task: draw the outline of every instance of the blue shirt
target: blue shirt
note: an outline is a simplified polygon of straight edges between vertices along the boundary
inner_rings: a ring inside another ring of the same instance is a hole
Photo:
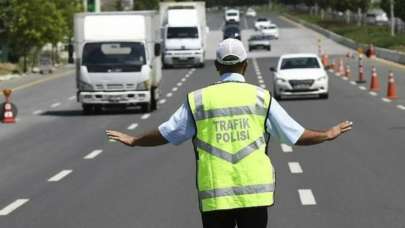
[[[302,134],[305,129],[287,114],[287,113],[273,97],[272,99],[268,117],[266,121],[267,132],[273,137],[275,137],[282,143],[291,145],[295,144]],[[162,135],[169,143],[177,145],[182,143],[192,138],[195,133],[195,125],[192,114],[186,101],[170,118],[170,119],[159,126],[159,130]],[[236,81],[245,82],[244,76],[234,73],[221,75],[220,81]]]

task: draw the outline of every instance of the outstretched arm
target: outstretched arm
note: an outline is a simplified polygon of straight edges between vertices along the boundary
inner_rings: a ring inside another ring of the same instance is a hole
[[[347,121],[343,122],[342,122],[335,126],[329,129],[323,131],[319,131],[311,130],[306,129],[296,143],[296,145],[312,145],[321,143],[327,141],[333,140],[352,129],[353,122]]]
[[[162,136],[158,129],[149,132],[145,134],[138,136],[132,136],[125,134],[121,132],[110,130],[106,130],[106,133],[109,138],[125,144],[125,145],[135,147],[133,146],[149,147],[163,145],[168,143],[168,141]]]

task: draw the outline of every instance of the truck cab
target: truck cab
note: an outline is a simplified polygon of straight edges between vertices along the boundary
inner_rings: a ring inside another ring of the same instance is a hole
[[[77,98],[82,105],[84,113],[91,113],[107,106],[141,106],[144,112],[149,112],[157,108],[157,100],[159,96],[159,84],[161,76],[160,63],[160,45],[154,37],[160,37],[152,32],[153,13],[142,14],[115,12],[117,13],[80,14],[76,15],[75,22],[76,62],[77,69],[76,73],[77,91]]]

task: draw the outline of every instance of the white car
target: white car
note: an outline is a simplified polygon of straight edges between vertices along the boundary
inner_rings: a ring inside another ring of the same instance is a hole
[[[277,26],[278,25],[272,24],[269,25],[271,26],[265,26],[261,28],[263,29],[260,29],[260,31],[263,35],[267,35],[272,37],[276,39],[279,39],[279,30]]]
[[[264,27],[269,26],[271,25],[271,21],[269,19],[265,18],[259,18],[255,21],[254,26],[254,27],[256,30],[260,30]]]
[[[329,94],[329,78],[319,58],[316,54],[289,54],[281,56],[276,69],[272,67],[270,70],[274,72],[273,95],[277,100],[288,96],[318,96],[321,98],[327,99]]]
[[[225,16],[225,22],[228,23],[239,23],[240,21],[240,14],[239,10],[235,9],[228,9],[227,11],[226,9]]]
[[[248,8],[245,14],[246,14],[247,17],[256,17],[257,13],[256,12],[253,8]]]

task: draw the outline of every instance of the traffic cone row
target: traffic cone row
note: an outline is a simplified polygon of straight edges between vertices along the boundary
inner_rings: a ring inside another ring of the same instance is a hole
[[[394,73],[391,71],[389,74],[388,84],[387,93],[387,98],[393,100],[391,99],[396,99],[398,98],[397,94],[397,90],[395,81],[394,77]]]
[[[359,71],[358,80],[355,82],[360,83],[364,83],[366,82],[364,74],[364,67],[362,63],[360,63],[359,66]]]
[[[380,81],[379,81],[377,72],[375,66],[372,66],[371,81],[370,86],[370,90],[376,92],[380,91]]]
[[[347,63],[346,67],[344,77],[349,78],[351,77],[351,70],[349,65]]]

